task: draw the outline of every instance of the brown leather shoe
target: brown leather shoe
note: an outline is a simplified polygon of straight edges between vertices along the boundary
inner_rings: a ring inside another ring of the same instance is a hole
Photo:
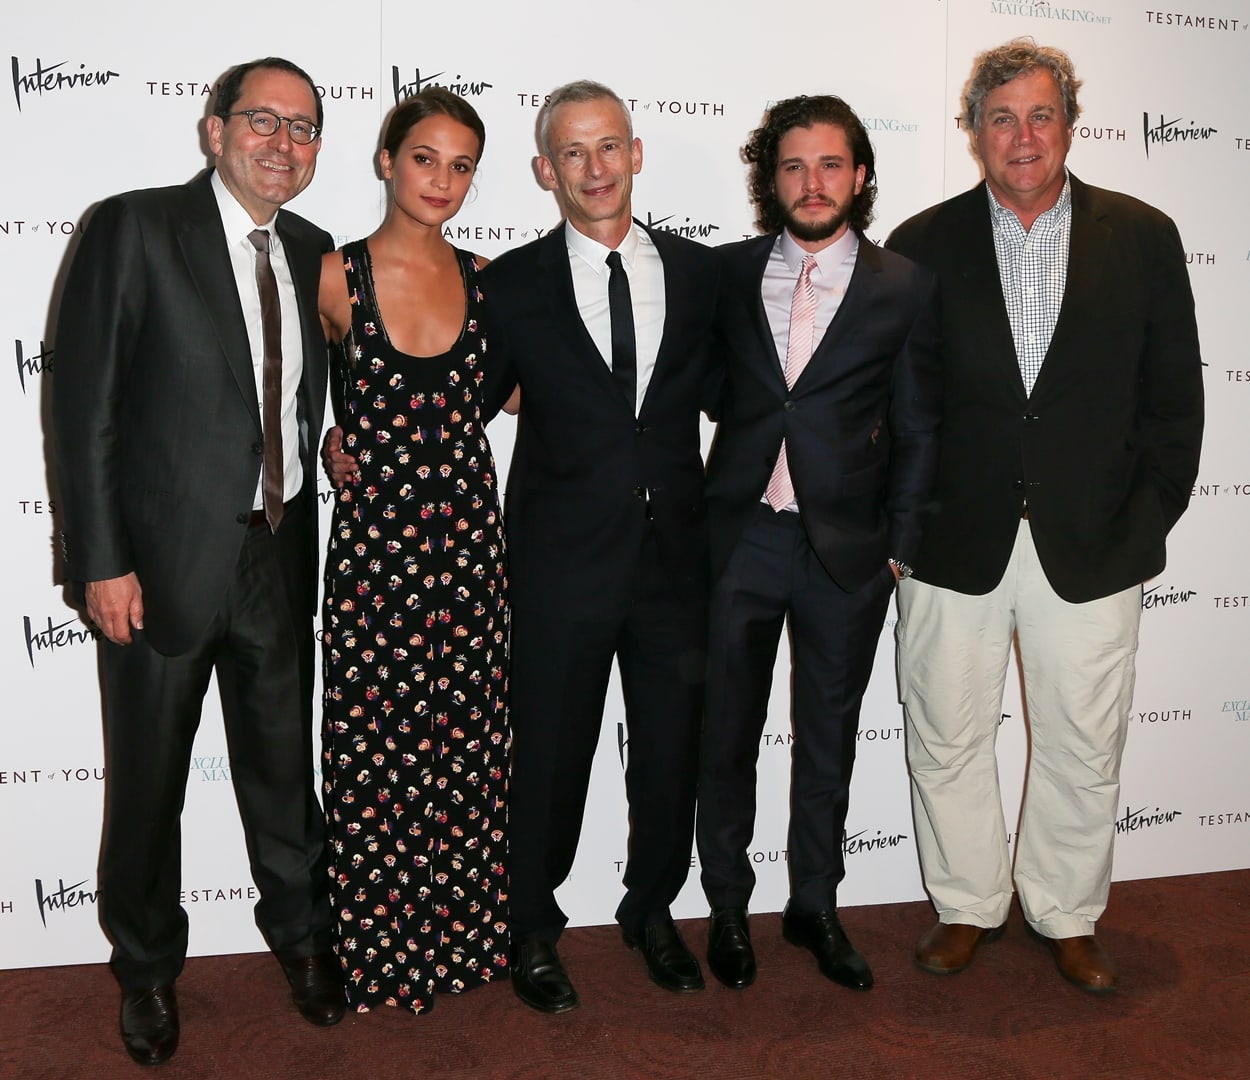
[[[1118,974],[1114,964],[1093,935],[1062,938],[1041,938],[1053,955],[1060,974],[1066,979],[1082,989],[1095,993],[1113,992],[1118,986]]]
[[[1006,924],[990,928],[961,923],[946,923],[938,922],[921,940],[916,949],[915,960],[919,968],[938,975],[953,974],[964,970],[971,964],[977,950],[981,944],[995,941],[1003,935]]]

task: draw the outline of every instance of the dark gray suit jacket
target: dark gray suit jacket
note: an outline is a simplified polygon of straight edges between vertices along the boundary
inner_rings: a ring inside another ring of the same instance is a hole
[[[784,436],[790,472],[807,537],[828,574],[849,592],[884,570],[890,557],[909,563],[916,555],[936,462],[940,390],[935,283],[930,272],[863,239],[848,288],[832,322],[792,389],[788,388],[761,297],[763,274],[777,234],[769,234],[717,249],[723,263],[717,321],[718,349],[725,381],[716,439],[708,463],[707,490],[713,581],[724,570],[740,534],[761,501]]]
[[[584,617],[625,610],[631,601],[647,522],[643,500],[647,501],[661,556],[675,592],[701,599],[706,588],[706,546],[700,425],[712,360],[710,348],[718,263],[711,249],[665,232],[648,231],[663,262],[666,314],[660,349],[639,415],[625,399],[588,332],[577,308],[563,225],[538,240],[500,256],[485,269],[481,278],[492,326],[488,363],[495,406],[520,381],[522,402],[506,495],[511,604],[522,607],[545,607]]]
[[[136,573],[143,592],[146,636],[156,650],[174,656],[188,649],[220,606],[243,543],[262,461],[261,423],[249,344],[209,172],[182,186],[129,192],[106,200],[92,216],[68,276],[58,318],[53,407],[62,532],[69,580],[82,583]],[[306,499],[315,506],[315,446],[323,421],[327,355],[316,308],[321,253],[332,248],[330,236],[296,215],[280,210],[276,224],[294,280],[304,340],[303,375],[299,398]],[[306,598],[296,616],[311,619],[315,610],[316,513],[308,513]]]

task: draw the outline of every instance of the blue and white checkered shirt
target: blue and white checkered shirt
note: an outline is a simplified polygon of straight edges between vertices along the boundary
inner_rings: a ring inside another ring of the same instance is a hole
[[[1058,317],[1066,284],[1072,217],[1070,183],[1067,179],[1055,205],[1037,218],[1029,231],[1025,230],[1014,212],[1002,206],[987,185],[999,276],[1020,369],[1026,393],[1031,393],[1049,346]]]

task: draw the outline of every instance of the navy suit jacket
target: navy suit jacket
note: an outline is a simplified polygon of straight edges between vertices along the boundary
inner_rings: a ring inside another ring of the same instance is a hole
[[[930,272],[861,238],[856,264],[839,310],[792,389],[788,388],[761,297],[763,274],[777,234],[769,234],[719,248],[722,266],[716,337],[724,374],[718,430],[708,463],[707,492],[713,581],[724,569],[743,529],[760,503],[784,438],[791,476],[807,537],[829,575],[849,592],[884,570],[890,557],[910,563],[916,554],[936,461],[940,389],[935,282]]]
[[[936,270],[940,280],[945,394],[941,456],[933,510],[915,566],[918,579],[969,594],[985,594],[1000,582],[1015,541],[1024,501],[1028,503],[1030,530],[1049,583],[1062,598],[1074,604],[1113,594],[1159,573],[1165,565],[1165,537],[1186,506],[1197,474],[1203,424],[1203,381],[1192,293],[1178,231],[1166,215],[1131,197],[1086,185],[1071,176],[1072,220],[1066,291],[1048,351],[1031,394],[1025,394],[1000,283],[985,183],[923,212],[897,227],[886,244]]]
[[[578,313],[563,225],[540,239],[501,255],[482,272],[482,287],[490,313],[488,414],[520,383],[522,402],[506,493],[511,603],[519,607],[544,608],[581,618],[621,612],[628,606],[649,517],[675,594],[702,595],[706,587],[706,547],[700,419],[709,381],[711,330],[716,298],[717,260],[711,249],[665,232],[648,230],[663,263],[666,313],[660,349],[639,415],[624,397]]]
[[[262,462],[262,430],[250,347],[209,171],[186,185],[130,192],[104,201],[92,217],[69,272],[58,319],[53,407],[62,532],[68,579],[81,583],[136,573],[143,592],[145,632],[154,649],[173,656],[187,651],[222,603],[244,540]],[[316,308],[321,253],[333,247],[329,235],[293,213],[279,211],[276,225],[294,281],[304,342],[299,408],[307,513],[307,595],[300,598],[298,617],[312,619],[316,604],[316,444],[322,425],[326,386],[326,350]]]

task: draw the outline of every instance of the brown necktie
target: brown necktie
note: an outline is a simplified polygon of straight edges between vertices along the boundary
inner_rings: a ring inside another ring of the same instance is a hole
[[[267,229],[255,229],[248,236],[256,251],[256,276],[261,307],[263,332],[262,405],[262,422],[264,453],[262,490],[264,511],[271,530],[276,532],[283,516],[284,466],[281,425],[282,385],[281,326],[280,304],[275,276],[270,261],[270,235]]]

